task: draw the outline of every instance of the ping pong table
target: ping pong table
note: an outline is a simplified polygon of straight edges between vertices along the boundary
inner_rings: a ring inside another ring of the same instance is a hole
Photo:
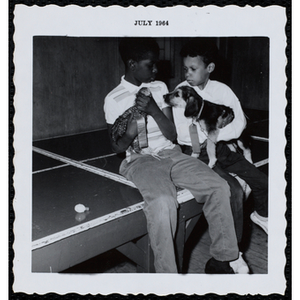
[[[112,153],[106,129],[87,133],[36,141],[33,144],[32,228],[32,272],[60,272],[112,249],[116,249],[137,264],[137,271],[142,272],[155,272],[153,264],[153,255],[149,242],[145,217],[143,211],[143,198],[133,183],[118,174],[118,170],[123,157]],[[178,215],[178,225],[175,240],[175,248],[179,273],[182,269],[184,245],[202,214],[202,205],[195,201],[188,190],[178,190],[178,198],[179,206]],[[267,137],[255,137],[255,143],[260,151],[254,152],[254,161],[258,162],[257,167],[267,168],[267,160],[265,156],[268,151]],[[74,209],[75,205],[81,203],[89,209],[82,213],[77,213]],[[264,123],[266,130],[264,136],[268,134],[267,122]],[[259,132],[262,133],[262,127],[259,123]]]
[[[104,130],[80,135],[34,142],[33,155],[32,238],[32,272],[59,272],[112,249],[116,249],[136,263],[140,272],[154,272],[153,261],[153,256],[148,238],[145,215],[142,210],[143,206],[142,196],[132,183],[118,174],[118,168],[123,158],[110,152],[107,132]],[[196,202],[188,191],[182,190],[177,192],[180,205],[178,217],[178,228],[176,238],[176,247],[179,269],[182,265],[184,244],[201,214],[203,206]],[[88,211],[78,214],[74,209],[75,205],[80,203],[88,207]]]

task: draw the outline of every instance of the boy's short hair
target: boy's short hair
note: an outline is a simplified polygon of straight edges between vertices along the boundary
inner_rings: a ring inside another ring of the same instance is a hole
[[[193,38],[185,44],[182,48],[180,52],[180,54],[183,58],[188,56],[192,57],[201,56],[203,61],[204,62],[206,66],[212,62],[215,62],[217,58],[218,54],[218,49],[216,45],[212,39],[208,38]]]
[[[144,59],[147,58],[147,53],[152,52],[158,56],[159,56],[159,47],[155,39],[151,38],[131,38],[127,37],[122,39],[119,45],[119,52],[123,61],[126,64],[130,58],[138,62],[139,61]]]

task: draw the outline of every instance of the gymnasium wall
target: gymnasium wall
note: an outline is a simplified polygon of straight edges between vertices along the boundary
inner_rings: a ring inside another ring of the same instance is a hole
[[[103,110],[103,102],[106,95],[119,83],[124,71],[124,67],[118,52],[118,38],[95,37],[34,36],[33,41],[33,140],[38,140],[86,132],[106,128]],[[238,96],[244,108],[268,110],[269,104],[269,40],[265,38],[214,38],[220,50],[221,57],[216,69],[212,75],[212,79],[217,79],[229,85]],[[184,78],[182,63],[179,53],[182,46],[189,38],[157,38],[160,48],[160,56],[159,71],[157,79],[165,81],[171,91]]]
[[[103,102],[106,95],[120,80],[119,73],[123,72],[118,65],[119,56],[118,52],[116,39],[80,37],[34,37],[33,42],[33,136],[34,140],[66,135],[84,132],[106,127],[103,110]]]

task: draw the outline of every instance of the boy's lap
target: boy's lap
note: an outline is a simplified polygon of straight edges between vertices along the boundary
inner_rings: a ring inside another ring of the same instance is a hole
[[[163,158],[161,159],[154,157],[150,155],[140,155],[135,157],[136,158],[128,163],[125,159],[121,164],[120,169],[120,173],[128,179],[134,181],[138,180],[139,181],[145,180],[149,182],[149,183],[153,181],[167,180],[169,176],[171,167],[173,163],[171,159],[167,158]]]

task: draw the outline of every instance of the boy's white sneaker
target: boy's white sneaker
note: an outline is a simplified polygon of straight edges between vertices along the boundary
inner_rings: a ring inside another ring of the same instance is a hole
[[[250,273],[248,265],[246,263],[242,257],[242,253],[240,252],[239,251],[239,256],[236,260],[229,262],[230,267],[232,268],[235,274],[248,274]]]
[[[250,216],[251,220],[256,224],[262,228],[265,232],[267,235],[268,233],[268,219],[267,217],[263,217],[259,215],[255,210]]]

